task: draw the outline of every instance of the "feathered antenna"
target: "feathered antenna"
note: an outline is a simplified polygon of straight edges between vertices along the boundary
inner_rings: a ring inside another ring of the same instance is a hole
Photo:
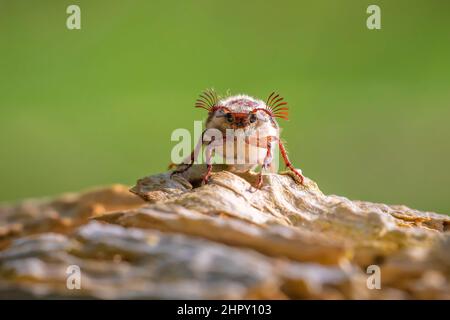
[[[288,107],[286,107],[287,103],[288,102],[282,102],[284,98],[274,92],[272,92],[268,98],[266,102],[266,105],[268,109],[272,114],[273,117],[276,117],[288,120]]]
[[[208,89],[201,93],[199,97],[196,101],[195,106],[197,108],[202,108],[208,111],[208,112],[212,112],[216,106],[218,102],[218,97],[216,93],[213,89]]]

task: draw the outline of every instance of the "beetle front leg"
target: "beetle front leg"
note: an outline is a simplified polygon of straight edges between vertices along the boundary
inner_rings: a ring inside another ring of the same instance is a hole
[[[208,184],[210,176],[211,176],[212,168],[212,153],[214,150],[216,148],[224,145],[224,143],[226,140],[224,136],[221,140],[216,140],[214,136],[213,135],[210,142],[207,146],[205,152],[205,158],[206,162],[207,170],[202,180],[202,184]]]
[[[191,153],[189,157],[185,158],[185,159],[182,164],[186,165],[187,166],[181,169],[175,170],[171,173],[171,177],[176,174],[184,173],[185,172],[190,168],[192,167],[196,160],[203,144],[204,143],[203,138],[205,131],[204,131],[201,136],[194,149]],[[169,168],[170,170],[171,166],[170,164]]]
[[[171,173],[171,177],[176,174],[184,173],[185,172],[190,168],[192,167],[195,161],[195,149],[191,154],[189,163],[182,163],[186,165],[184,168],[175,170]],[[171,167],[172,166],[169,166],[169,170]]]
[[[263,182],[263,171],[265,170],[271,165],[273,157],[272,152],[272,137],[268,136],[267,139],[266,145],[267,151],[264,159],[263,162],[260,173],[259,173],[257,182],[254,188],[261,189]]]
[[[211,141],[206,148],[206,153],[205,157],[207,169],[206,173],[203,178],[202,180],[202,184],[208,184],[210,175],[211,175],[212,167],[211,161],[212,157],[212,152],[213,148],[211,146],[213,145],[214,141],[214,136]]]
[[[279,141],[279,145],[280,151],[286,166],[300,179],[300,184],[304,186],[304,176],[295,169],[289,159],[285,148],[280,139]]]

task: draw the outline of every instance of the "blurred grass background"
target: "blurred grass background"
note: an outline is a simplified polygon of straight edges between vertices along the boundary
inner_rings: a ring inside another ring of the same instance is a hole
[[[0,201],[14,201],[22,198],[49,195],[117,182],[131,184],[140,176],[165,171],[174,142],[170,141],[171,131],[179,127],[193,128],[193,121],[206,118],[201,110],[192,107],[200,90],[214,86],[219,92],[246,93],[264,98],[275,89],[285,96],[291,107],[290,122],[281,122],[292,160],[308,176],[317,181],[323,192],[344,195],[351,198],[406,205],[449,214],[450,150],[450,1],[435,0],[367,1],[362,0],[326,1],[238,1],[234,0],[140,1],[97,0],[93,1],[48,1],[0,0],[1,69],[0,74]],[[366,9],[369,4],[378,4],[382,11],[382,30],[371,31],[366,28]],[[66,7],[77,3],[81,8],[82,30],[66,30]]]

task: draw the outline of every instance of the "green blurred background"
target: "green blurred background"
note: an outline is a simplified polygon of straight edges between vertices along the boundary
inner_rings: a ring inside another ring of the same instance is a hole
[[[0,2],[0,37],[1,41],[0,78],[0,202],[80,190],[89,186],[117,183],[131,184],[144,175],[164,171],[170,160],[171,132],[180,127],[192,129],[194,120],[205,119],[205,113],[192,107],[200,90],[211,86],[221,92],[244,93],[264,98],[275,89],[285,96],[291,107],[290,122],[282,122],[292,161],[308,176],[317,181],[323,191],[358,199],[405,205],[449,214],[450,150],[450,1],[435,0],[373,1],[356,0],[334,1],[249,1],[223,0],[145,1],[37,1],[9,0]],[[382,30],[371,31],[366,28],[366,9],[369,4],[378,4],[382,11]],[[82,29],[71,31],[66,28],[66,7],[77,3],[81,8]]]

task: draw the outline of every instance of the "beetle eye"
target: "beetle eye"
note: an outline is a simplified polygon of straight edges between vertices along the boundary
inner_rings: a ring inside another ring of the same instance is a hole
[[[249,121],[252,123],[256,122],[257,118],[255,114],[251,114],[250,117]]]
[[[229,123],[233,122],[233,117],[231,113],[228,113],[226,116],[226,118]]]

